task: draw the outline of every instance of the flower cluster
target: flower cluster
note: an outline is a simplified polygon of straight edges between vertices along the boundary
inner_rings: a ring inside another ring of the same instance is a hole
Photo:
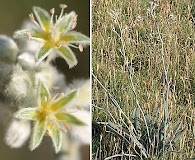
[[[30,121],[34,121],[30,144],[30,149],[33,150],[39,146],[44,136],[48,134],[51,138],[55,148],[55,152],[57,153],[62,149],[63,133],[64,133],[71,129],[71,132],[74,132],[74,128],[81,126],[88,132],[89,128],[85,129],[88,124],[78,113],[68,111],[72,107],[78,111],[77,106],[81,107],[89,104],[90,94],[90,87],[88,82],[83,85],[77,81],[78,86],[75,88],[68,88],[64,81],[64,76],[58,73],[55,67],[50,64],[50,60],[58,56],[64,59],[70,68],[74,67],[78,63],[75,55],[70,47],[74,47],[79,49],[82,52],[84,46],[89,44],[89,37],[72,30],[76,27],[77,21],[77,14],[73,11],[67,14],[64,14],[64,9],[68,6],[61,4],[60,6],[62,10],[59,16],[54,16],[55,10],[53,7],[50,11],[51,15],[46,11],[39,7],[33,7],[34,15],[29,13],[30,20],[37,26],[32,29],[25,29],[14,32],[14,38],[37,41],[40,45],[34,52],[24,51],[20,50],[16,43],[9,37],[0,35],[0,95],[5,95],[0,98],[0,110],[1,108],[0,118],[8,114],[5,124],[9,120],[10,125],[7,129],[4,142],[13,148],[21,147],[28,138],[31,132]],[[89,115],[89,111],[79,113],[82,114]],[[52,91],[58,94],[51,95]],[[7,111],[8,105],[11,109]],[[52,89],[56,87],[60,89]],[[66,92],[59,94],[62,91]],[[43,60],[47,58],[46,62]],[[35,44],[34,47],[38,47]],[[36,18],[35,21],[34,14]],[[81,119],[76,117],[81,117]]]
[[[69,68],[71,68],[76,65],[77,65],[77,60],[74,54],[70,48],[70,46],[75,47],[77,46],[73,45],[74,44],[78,44],[78,48],[79,48],[81,52],[83,50],[82,46],[84,45],[88,45],[89,43],[89,38],[86,36],[78,32],[72,30],[76,27],[77,21],[77,16],[74,11],[73,11],[68,14],[62,15],[64,14],[64,10],[66,7],[66,5],[62,4],[59,6],[62,8],[61,13],[59,17],[57,16],[54,24],[54,16],[55,10],[53,7],[50,11],[51,13],[51,17],[48,12],[43,9],[39,7],[33,7],[33,10],[38,22],[36,22],[33,13],[29,14],[31,21],[35,23],[37,27],[36,29],[26,29],[17,31],[14,33],[14,37],[17,38],[26,38],[31,40],[35,40],[41,43],[41,45],[39,49],[36,54],[37,64],[38,64],[44,59],[48,56],[48,60],[50,60],[57,55],[64,59],[67,63],[69,66]]]

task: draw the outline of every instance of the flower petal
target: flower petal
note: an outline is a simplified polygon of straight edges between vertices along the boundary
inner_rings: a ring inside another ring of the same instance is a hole
[[[51,109],[54,111],[56,111],[62,108],[76,97],[77,93],[77,91],[72,91],[72,92],[60,98],[51,105]]]
[[[49,13],[45,10],[39,7],[34,6],[33,9],[33,10],[38,21],[44,31],[49,31],[50,25],[50,17]]]
[[[74,116],[70,114],[66,113],[58,113],[55,115],[58,120],[61,120],[66,122],[67,123],[77,125],[84,125],[86,124]]]
[[[34,126],[32,135],[30,143],[30,147],[31,151],[38,147],[41,142],[43,138],[43,136],[46,130],[46,125],[45,121],[37,121]]]
[[[54,125],[49,125],[48,129],[49,135],[50,135],[53,142],[55,148],[55,152],[58,153],[60,151],[62,144],[62,132]]]
[[[38,104],[41,104],[42,107],[47,107],[44,105],[46,101],[48,101],[50,97],[50,93],[48,89],[43,83],[39,81],[38,88]]]
[[[49,44],[45,43],[40,47],[40,48],[36,54],[36,56],[37,64],[38,64],[49,55],[49,52],[51,48]]]
[[[89,45],[90,41],[89,37],[85,36],[85,35],[75,31],[70,31],[70,32],[63,34],[62,33],[61,40],[62,40],[66,42],[67,43],[74,43],[78,44]]]
[[[37,116],[36,112],[36,108],[24,108],[22,109],[21,109],[14,114],[14,117],[19,119],[34,120],[36,119],[36,114]]]
[[[58,50],[57,54],[65,60],[69,66],[69,68],[71,68],[75,66],[75,64],[76,66],[78,62],[74,54],[71,49],[67,46],[61,46]]]
[[[25,38],[26,39],[31,39],[31,38],[39,40],[38,39],[44,38],[43,34],[41,32],[31,29],[22,29],[24,30],[19,30],[15,32],[14,33],[13,37],[16,38],[21,39]]]
[[[70,12],[69,14],[67,14],[64,16],[58,21],[57,22],[54,27],[56,31],[57,29],[58,31],[59,32],[66,32],[71,29],[72,25],[73,24],[75,15],[76,15],[74,11]]]

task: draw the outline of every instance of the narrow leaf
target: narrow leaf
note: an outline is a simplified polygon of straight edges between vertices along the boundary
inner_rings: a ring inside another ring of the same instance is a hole
[[[55,30],[58,30],[60,32],[66,32],[71,29],[72,25],[74,21],[75,13],[73,10],[72,12],[71,12],[68,14],[67,14],[60,19],[55,25],[54,28],[55,26]]]
[[[185,130],[186,129],[181,129],[183,130],[179,130],[176,134],[174,139],[173,140],[174,144],[179,138],[182,138],[180,136],[182,135]]]
[[[58,113],[55,115],[58,120],[60,120],[64,121],[69,124],[80,125],[84,125],[86,124],[74,116],[70,114],[66,113]]]
[[[49,44],[45,43],[40,47],[40,48],[36,54],[37,64],[38,64],[49,55],[49,52],[50,48],[51,48]]]
[[[38,121],[37,123],[36,121],[34,126],[32,135],[30,143],[30,149],[33,150],[39,146],[43,138],[43,136],[46,130],[46,125],[44,121]]]
[[[137,132],[137,136],[140,137],[141,135],[141,131],[140,118],[140,110],[137,106],[136,108],[135,115],[134,123],[136,132]]]
[[[108,121],[108,123],[110,126],[118,131],[120,131],[119,127],[115,124],[110,121]]]
[[[50,25],[50,17],[49,13],[45,10],[39,7],[35,7],[37,6],[33,7],[33,10],[38,21],[44,31],[49,31]]]
[[[109,125],[111,124],[107,124],[108,129],[112,132],[109,132],[113,134],[116,136],[122,138],[129,146],[131,144],[130,140],[126,138],[123,134],[116,129],[111,126]],[[115,125],[112,126],[117,127]],[[111,123],[113,124],[112,121]],[[110,122],[109,121],[109,123],[110,123]]]
[[[50,135],[55,148],[55,152],[58,153],[60,151],[62,144],[62,133],[59,129],[54,126],[56,125],[51,125],[48,127],[49,135]]]
[[[58,52],[57,52],[59,56],[63,58],[67,63],[69,65],[69,69],[70,68],[74,67],[78,63],[76,58],[74,54],[71,49],[67,46],[61,46],[58,50]]]
[[[174,128],[173,131],[173,135],[176,135],[180,127],[181,123],[180,121]]]
[[[57,110],[62,108],[75,98],[77,94],[77,91],[72,91],[72,92],[60,98],[53,103],[51,107],[52,110],[57,111]]]
[[[24,108],[22,109],[21,109],[14,114],[14,117],[19,119],[34,120],[35,120],[36,114],[36,108]]]
[[[145,148],[142,144],[142,143],[139,142],[139,139],[138,141],[135,135],[132,135],[131,139],[132,137],[132,140],[140,150],[142,154],[143,154],[145,158],[148,158],[148,156],[147,152]]]
[[[82,44],[87,45],[91,42],[90,41],[89,37],[86,36],[78,32],[73,31],[69,31],[71,32],[66,33],[61,36],[61,40],[66,41],[64,42],[71,43]]]

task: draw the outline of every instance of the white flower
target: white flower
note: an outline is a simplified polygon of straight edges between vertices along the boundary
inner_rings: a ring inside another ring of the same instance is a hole
[[[75,67],[73,66],[77,65],[77,61],[76,57],[70,48],[70,46],[76,47],[73,45],[75,44],[79,44],[79,48],[82,52],[82,46],[80,45],[88,45],[90,41],[88,37],[78,32],[72,30],[76,27],[77,16],[75,12],[71,12],[68,14],[64,14],[64,10],[65,6],[61,4],[60,6],[62,9],[60,16],[56,17],[55,23],[53,19],[55,11],[53,7],[50,11],[51,13],[51,17],[48,12],[43,9],[39,7],[33,7],[33,10],[38,22],[35,21],[33,13],[29,14],[30,19],[37,25],[37,29],[25,29],[15,32],[14,37],[17,38],[23,38],[30,39],[38,41],[41,45],[39,49],[36,53],[36,57],[37,63],[38,64],[44,59],[50,55],[50,57],[53,57],[57,55],[64,59],[66,61],[70,68]]]
[[[66,132],[70,127],[72,125],[77,125],[82,126],[86,124],[84,123],[71,114],[67,112],[66,108],[69,104],[70,102],[75,100],[77,93],[77,91],[73,91],[65,95],[61,95],[61,97],[59,94],[52,97],[47,87],[41,82],[39,82],[37,94],[38,96],[38,102],[36,107],[33,107],[23,108],[16,112],[15,115],[16,118],[26,120],[30,120],[34,121],[34,125],[30,143],[30,149],[33,150],[39,146],[45,134],[49,134],[53,142],[55,149],[56,153],[60,151],[62,144],[62,134]]]

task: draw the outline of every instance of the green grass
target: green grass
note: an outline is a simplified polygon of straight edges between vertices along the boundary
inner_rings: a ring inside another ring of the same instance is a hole
[[[113,95],[127,117],[133,121],[132,117],[133,111],[139,104],[144,113],[152,118],[158,106],[160,108],[158,116],[158,121],[164,118],[164,112],[168,106],[170,124],[166,133],[170,135],[174,125],[178,122],[182,122],[181,129],[185,129],[175,145],[174,152],[169,148],[168,153],[164,154],[161,158],[166,159],[182,159],[195,157],[195,133],[193,131],[193,127],[195,128],[195,51],[195,2],[191,0],[158,1],[158,5],[153,12],[153,19],[148,9],[151,7],[149,1],[141,0],[123,0],[125,1],[109,0],[105,1],[101,0],[93,0],[93,27],[93,42],[92,40],[93,47],[92,54],[93,73],[107,90]],[[123,126],[121,113],[117,107],[113,105],[108,95],[95,78],[93,80],[93,91],[92,95],[93,105],[93,155],[94,159],[101,159],[118,154],[129,153],[128,146],[124,144],[124,139],[107,132],[108,126],[101,129],[97,122],[106,122],[111,121],[118,126]],[[118,23],[116,22],[115,17],[111,16],[112,10],[117,17]],[[132,85],[135,87],[136,97],[132,89]],[[128,157],[124,156],[117,159],[128,159]],[[144,116],[140,115],[142,122],[144,122]],[[129,67],[131,75],[128,72]],[[116,121],[114,122],[112,115]],[[99,138],[102,134],[102,139]]]

